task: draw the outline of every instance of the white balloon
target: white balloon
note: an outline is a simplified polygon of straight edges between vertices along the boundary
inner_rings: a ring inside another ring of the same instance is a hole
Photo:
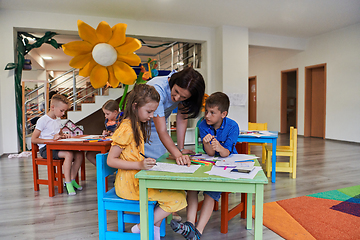
[[[106,43],[99,43],[93,48],[92,53],[92,54],[94,61],[100,65],[105,66],[110,66],[115,63],[115,62],[117,59],[117,53],[114,47]]]

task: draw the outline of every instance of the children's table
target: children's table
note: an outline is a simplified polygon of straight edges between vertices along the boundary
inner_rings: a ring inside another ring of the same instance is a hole
[[[82,151],[98,151],[102,153],[106,153],[110,150],[112,141],[100,141],[96,142],[82,141],[62,141],[48,140],[45,142],[47,153],[47,166],[49,186],[49,197],[53,197],[55,195],[54,190],[54,178],[53,157],[52,150],[77,151],[75,150]],[[81,135],[77,137],[82,137]]]
[[[141,238],[140,239],[145,240],[149,239],[148,212],[148,188],[161,189],[184,190],[209,191],[232,192],[248,193],[247,196],[247,209],[247,229],[252,229],[252,194],[255,193],[255,239],[262,239],[263,217],[264,184],[268,184],[268,180],[263,171],[259,171],[253,179],[235,179],[227,178],[211,175],[204,173],[210,170],[212,166],[204,166],[206,165],[198,167],[200,168],[193,174],[183,173],[177,173],[154,171],[150,171],[142,170],[134,176],[139,179],[140,205]],[[164,162],[175,163],[175,161],[167,159],[168,152],[156,160],[160,162]],[[255,161],[256,166],[260,166],[256,159]]]
[[[272,145],[272,152],[275,153],[276,153],[276,147],[278,135],[278,132],[274,131],[268,131],[272,134],[270,135],[266,135],[258,134],[260,135],[246,134],[240,134],[238,137],[237,142],[243,142],[262,143],[271,143]],[[276,154],[272,154],[272,173],[271,180],[274,184],[276,181]]]

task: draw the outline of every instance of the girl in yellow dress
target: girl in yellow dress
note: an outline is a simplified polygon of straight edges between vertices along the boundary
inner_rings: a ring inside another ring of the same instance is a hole
[[[144,143],[149,141],[150,135],[150,124],[149,120],[153,117],[153,113],[157,109],[160,99],[159,94],[154,87],[146,84],[135,85],[135,87],[129,94],[123,118],[118,128],[114,133],[112,137],[113,142],[107,160],[107,164],[114,168],[118,168],[118,172],[115,181],[115,189],[118,196],[125,199],[134,200],[139,200],[139,180],[134,177],[138,171],[152,168],[156,164],[156,160],[152,158],[143,158],[140,153],[144,153]],[[159,205],[154,209],[154,240],[160,240],[160,225],[162,220],[169,215],[182,209],[187,206],[185,191],[150,189],[148,191],[148,199],[151,201],[157,201]],[[138,224],[132,227],[131,231],[134,233],[139,233],[140,225]]]

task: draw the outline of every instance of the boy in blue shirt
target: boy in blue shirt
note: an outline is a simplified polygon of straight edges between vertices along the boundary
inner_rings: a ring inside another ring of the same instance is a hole
[[[212,94],[206,99],[204,120],[199,125],[200,138],[203,139],[203,147],[206,153],[211,156],[217,156],[226,157],[237,152],[235,147],[239,133],[239,129],[238,125],[234,120],[227,118],[228,110],[230,103],[228,96],[220,91]],[[197,212],[198,202],[198,191],[187,191],[187,199],[188,203],[187,212],[187,221],[184,223],[179,223],[173,220],[172,219],[171,226],[174,231],[183,235],[187,239],[196,240],[200,239],[204,229],[211,216],[214,206],[214,202],[219,200],[221,192],[214,192],[204,191],[204,201],[202,206],[199,220],[196,227],[194,226]]]

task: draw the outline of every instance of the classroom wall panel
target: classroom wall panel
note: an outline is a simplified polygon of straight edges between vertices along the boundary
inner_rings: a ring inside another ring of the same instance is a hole
[[[360,24],[356,24],[339,30],[320,35],[309,40],[306,50],[302,51],[298,51],[275,49],[270,49],[249,58],[249,76],[257,76],[258,98],[258,122],[268,121],[268,129],[280,130],[280,71],[288,69],[299,68],[298,103],[298,131],[301,136],[304,132],[304,67],[325,63],[327,64],[326,123],[326,132],[325,137],[331,139],[355,142],[360,142],[360,128],[357,126],[360,119],[360,72],[359,68],[360,56]]]

